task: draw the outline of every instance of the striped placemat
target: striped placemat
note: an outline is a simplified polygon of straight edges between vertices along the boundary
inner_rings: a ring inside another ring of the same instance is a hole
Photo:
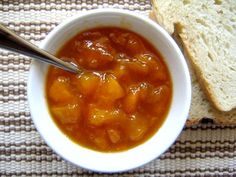
[[[174,145],[164,154],[159,158],[149,163],[144,166],[131,171],[119,174],[101,174],[85,170],[75,166],[63,160],[50,149],[41,138],[35,128],[31,119],[27,99],[27,78],[31,59],[4,50],[0,50],[0,176],[103,176],[204,176],[236,176],[236,126],[220,126],[209,123],[187,128],[186,127]],[[151,8],[149,0],[87,0],[78,1],[74,0],[42,0],[41,2],[37,0],[0,0],[0,23],[1,23],[31,42],[37,44],[59,23],[66,18],[90,9],[103,8],[109,7],[127,9],[138,12],[147,16]]]

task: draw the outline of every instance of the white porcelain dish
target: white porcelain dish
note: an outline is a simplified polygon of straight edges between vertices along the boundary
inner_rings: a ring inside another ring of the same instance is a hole
[[[145,164],[158,157],[168,149],[174,142],[183,128],[185,124],[190,106],[191,96],[191,85],[189,72],[184,58],[179,48],[169,34],[158,25],[149,19],[129,11],[110,9],[102,9],[85,12],[74,17],[70,18],[52,30],[41,44],[40,47],[48,51],[54,55],[62,45],[75,35],[84,30],[97,27],[110,26],[114,26],[128,29],[139,34],[148,40],[161,54],[164,58],[169,69],[173,83],[173,96],[170,110],[165,121],[159,130],[146,142],[136,147],[126,151],[111,153],[106,153],[94,151],[83,147],[71,141],[68,137],[64,135],[56,125],[50,116],[45,97],[45,78],[47,73],[48,65],[34,61],[31,66],[28,82],[28,97],[31,114],[34,124],[47,144],[58,154],[65,159],[79,166],[90,170],[102,172],[117,172],[129,170]]]

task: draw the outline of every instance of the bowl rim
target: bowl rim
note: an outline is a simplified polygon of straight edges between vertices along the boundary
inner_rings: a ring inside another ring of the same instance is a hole
[[[38,62],[37,61],[33,61],[30,67],[27,90],[27,95],[32,119],[36,128],[43,138],[45,140],[46,144],[50,146],[53,150],[55,152],[61,156],[64,159],[83,168],[94,171],[110,173],[119,172],[130,170],[141,166],[153,160],[158,157],[162,154],[174,143],[181,132],[185,124],[190,107],[191,99],[191,83],[190,76],[187,64],[182,53],[177,45],[167,32],[164,29],[154,22],[146,17],[135,12],[127,10],[116,9],[110,8],[105,9],[99,9],[86,11],[74,16],[67,19],[60,24],[52,30],[40,44],[40,48],[45,49],[45,47],[53,38],[56,35],[61,31],[66,28],[75,21],[80,20],[89,16],[92,16],[100,14],[106,14],[127,15],[147,23],[160,32],[175,50],[176,54],[181,61],[183,72],[185,73],[186,89],[186,99],[184,103],[184,107],[183,112],[182,119],[179,119],[179,125],[176,126],[175,132],[172,136],[166,143],[166,147],[153,154],[149,154],[145,160],[138,160],[130,165],[124,161],[119,161],[120,165],[112,166],[107,167],[102,165],[94,166],[89,166],[86,162],[86,164],[79,162],[72,158],[65,155],[56,147],[55,148],[55,143],[48,141],[48,137],[45,133],[41,131],[41,126],[38,122],[36,113],[31,111],[34,104],[32,98],[32,82],[34,75],[34,71],[36,66]],[[133,151],[136,147],[126,151],[112,153],[120,156],[120,158],[124,158],[127,154]],[[113,155],[108,153],[94,152],[100,157]],[[89,152],[93,153],[90,149]],[[148,140],[142,144],[145,144]]]

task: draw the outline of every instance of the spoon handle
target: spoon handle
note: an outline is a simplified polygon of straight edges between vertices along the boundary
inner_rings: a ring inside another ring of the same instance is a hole
[[[66,62],[59,59],[54,56],[43,50],[38,48],[38,47],[27,41],[22,38],[6,28],[2,25],[0,23],[0,48],[2,48],[8,50],[25,55],[26,56],[48,63],[65,70],[72,72],[77,73],[80,71],[76,65],[72,63]]]

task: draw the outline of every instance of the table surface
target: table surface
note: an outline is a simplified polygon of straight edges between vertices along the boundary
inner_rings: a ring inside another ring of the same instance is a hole
[[[42,139],[36,129],[31,119],[27,99],[27,79],[29,71],[30,59],[23,56],[2,50],[0,50],[0,176],[103,176],[221,176],[236,176],[236,126],[220,126],[209,123],[191,127],[185,128],[173,146],[159,158],[141,167],[131,171],[119,174],[101,174],[85,170],[78,167],[63,160],[48,147]],[[0,0],[0,22],[24,38],[38,45],[52,29],[60,23],[64,19],[87,10],[108,7],[124,9],[135,11],[147,16],[151,8],[151,3],[147,0],[115,0],[111,1],[107,0],[84,0],[80,1],[72,0],[41,0],[20,0],[16,1],[10,0]]]

